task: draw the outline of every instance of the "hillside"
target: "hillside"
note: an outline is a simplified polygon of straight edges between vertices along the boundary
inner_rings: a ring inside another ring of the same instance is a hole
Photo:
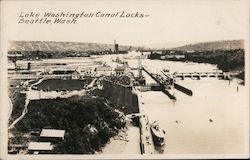
[[[92,43],[78,42],[64,42],[44,41],[11,41],[9,45],[9,50],[12,51],[38,51],[36,50],[43,51],[51,51],[49,52],[58,51],[62,52],[69,51],[81,52],[84,51],[105,51],[111,49],[113,50],[115,45],[111,44]],[[119,46],[119,50],[127,50],[131,47],[129,46]]]
[[[222,41],[208,42],[193,44],[183,46],[175,48],[173,49],[178,49],[186,51],[190,50],[188,51],[194,50],[198,51],[215,50],[231,50],[240,49],[244,49],[244,40],[228,40],[226,41]]]

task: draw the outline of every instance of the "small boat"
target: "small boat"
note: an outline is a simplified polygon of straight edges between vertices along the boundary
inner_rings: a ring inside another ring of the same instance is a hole
[[[169,73],[169,69],[165,69],[164,67],[163,72],[165,72]]]
[[[153,122],[150,126],[150,128],[152,135],[154,144],[157,146],[163,146],[165,145],[164,136],[165,132],[159,128],[159,125],[157,121]]]

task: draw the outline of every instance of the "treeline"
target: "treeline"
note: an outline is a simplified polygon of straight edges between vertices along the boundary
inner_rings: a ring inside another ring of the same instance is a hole
[[[245,63],[244,60],[244,50],[240,49],[236,49],[238,50],[217,51],[219,52],[210,51],[202,52],[198,54],[185,54],[185,60],[190,61],[201,63],[205,63],[216,64],[218,68],[219,69],[225,71],[225,72],[230,71],[239,70],[243,70],[244,68]]]
[[[131,82],[129,77],[125,75],[117,76],[111,75],[113,76],[106,76],[105,79],[110,81],[116,84],[126,85],[130,85]]]
[[[238,70],[239,71],[243,71],[245,66],[244,55],[245,53],[243,49],[237,49],[233,50],[220,50],[200,51],[195,51],[191,52],[181,51],[174,53],[177,54],[185,55],[185,58],[181,59],[167,59],[165,60],[180,61],[189,61],[201,63],[208,63],[217,65],[218,69],[225,71],[225,72],[230,71]],[[170,55],[165,52],[161,54],[159,53],[153,53],[149,54],[148,58],[151,59],[161,59],[161,56],[164,55]]]
[[[23,133],[28,133],[31,131],[40,131],[44,128],[59,129],[65,130],[65,139],[57,142],[54,149],[54,153],[63,154],[92,154],[97,151],[107,143],[112,136],[116,135],[121,128],[125,126],[125,123],[118,113],[114,111],[112,105],[107,105],[106,101],[102,98],[95,98],[91,96],[85,96],[83,97],[76,96],[66,99],[49,99],[31,101],[28,107],[29,112],[20,122],[16,124],[16,129]]]

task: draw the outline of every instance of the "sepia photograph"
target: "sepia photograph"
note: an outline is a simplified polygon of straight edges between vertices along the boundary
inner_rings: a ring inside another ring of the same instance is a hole
[[[2,0],[1,5],[1,58],[0,103],[1,107],[0,150],[0,159],[15,159],[19,160],[34,159],[147,159],[188,159],[249,158],[249,18],[249,0],[212,1],[180,0],[176,1],[170,0],[147,1],[143,0],[119,1],[64,1],[12,1]]]

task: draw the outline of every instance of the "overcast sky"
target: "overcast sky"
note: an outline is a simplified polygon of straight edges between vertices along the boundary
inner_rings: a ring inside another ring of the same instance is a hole
[[[112,43],[115,38],[119,44],[133,45],[166,44],[173,45],[179,43],[188,43],[220,40],[245,39],[248,35],[248,9],[249,1],[221,1],[213,2],[204,0],[200,2],[196,1],[179,1],[129,1],[123,2],[107,1],[103,2],[97,1],[67,1],[56,1],[52,2],[46,1],[14,1],[2,2],[3,9],[1,9],[2,18],[2,34],[5,40],[28,40],[51,41],[68,41],[91,42]],[[52,25],[40,24],[17,24],[21,12],[29,13],[31,11],[41,13],[52,11],[56,13],[60,12],[81,13],[81,12],[94,13],[100,11],[104,13],[114,13],[124,11],[128,13],[141,12],[151,16],[144,18],[82,18],[78,20],[77,24]]]

